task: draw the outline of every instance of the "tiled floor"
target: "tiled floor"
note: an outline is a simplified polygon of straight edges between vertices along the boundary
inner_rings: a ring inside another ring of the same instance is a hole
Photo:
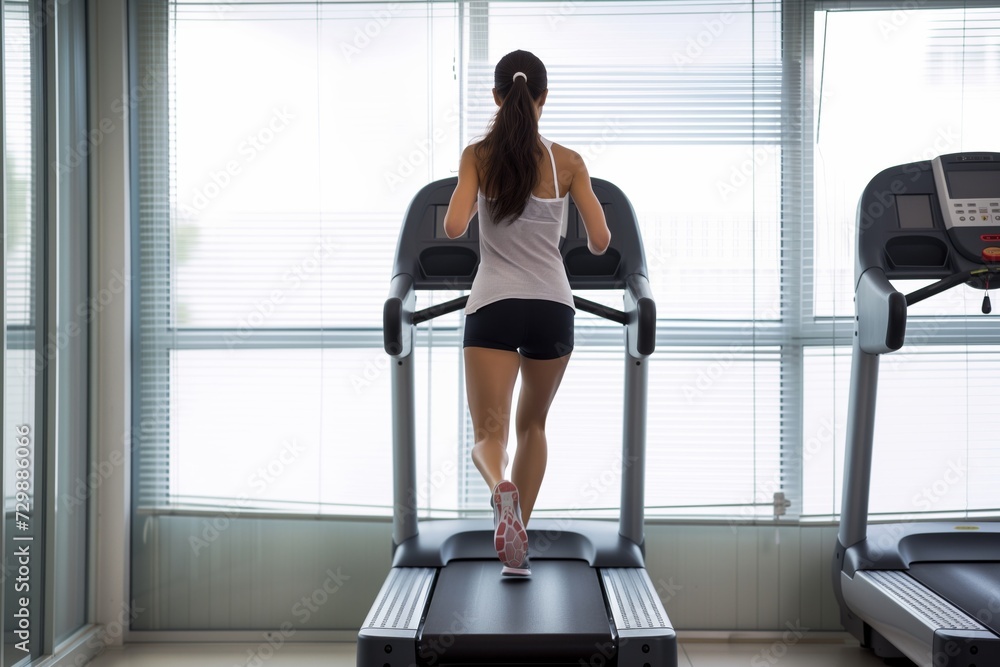
[[[200,667],[253,667],[257,665],[269,667],[355,667],[355,645],[351,643],[330,643],[326,644],[285,644],[269,655],[261,655],[259,659],[252,659],[251,647],[235,644],[188,645],[170,644],[135,644],[110,650],[89,664],[95,667],[175,667],[179,665],[196,665]],[[678,657],[678,667],[883,667],[883,662],[848,640],[822,643],[758,642],[708,642],[700,641],[683,642]]]

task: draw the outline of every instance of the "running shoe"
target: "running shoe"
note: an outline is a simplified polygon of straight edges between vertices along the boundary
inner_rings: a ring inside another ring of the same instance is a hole
[[[504,565],[501,571],[502,576],[521,577],[526,577],[531,575],[531,570],[529,557],[526,554],[525,558],[520,567],[511,567]]]
[[[494,510],[495,538],[495,548],[499,558],[506,568],[522,569],[527,557],[528,539],[520,514],[518,491],[516,487],[512,482],[504,480],[499,483],[494,490],[491,499]]]

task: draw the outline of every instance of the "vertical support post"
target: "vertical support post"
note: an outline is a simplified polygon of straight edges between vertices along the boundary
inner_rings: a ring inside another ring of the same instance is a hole
[[[395,547],[418,534],[417,518],[415,420],[414,354],[412,348],[406,356],[392,357],[391,366],[393,441],[394,506],[393,511],[393,543]]]
[[[862,351],[859,336],[854,337],[847,424],[843,493],[839,539],[840,545],[847,548],[866,539],[873,444],[873,437],[877,392],[879,356]]]
[[[626,340],[623,422],[623,437],[621,494],[620,535],[643,547],[644,543],[644,524],[646,436],[646,411],[648,387],[648,359],[634,356],[628,352],[629,347]],[[626,326],[626,339],[629,335],[630,328]]]

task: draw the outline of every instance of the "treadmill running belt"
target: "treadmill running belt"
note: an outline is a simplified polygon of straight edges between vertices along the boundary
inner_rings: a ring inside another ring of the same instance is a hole
[[[1000,616],[997,612],[997,606],[1000,602],[1000,562],[921,562],[910,564],[908,573],[936,593],[946,599],[995,633],[1000,634]]]
[[[532,575],[526,578],[502,577],[498,560],[480,561],[451,561],[440,571],[419,641],[418,656],[424,665],[442,665],[470,662],[500,663],[505,662],[527,663],[562,662],[575,664],[601,654],[606,663],[613,650],[611,628],[597,572],[584,561],[568,560],[536,560],[531,563]]]

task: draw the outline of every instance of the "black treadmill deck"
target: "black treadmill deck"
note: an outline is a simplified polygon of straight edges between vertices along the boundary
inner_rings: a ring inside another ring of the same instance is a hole
[[[1000,614],[998,610],[1000,590],[1000,562],[918,562],[910,564],[908,573],[913,577],[942,597],[946,599],[995,633],[1000,635]]]
[[[566,560],[537,560],[531,562],[532,576],[527,578],[501,577],[501,563],[495,560],[453,561],[440,570],[418,644],[418,657],[427,665],[442,665],[468,662],[489,663],[517,662],[522,664],[551,662],[578,663],[601,653],[607,662],[613,650],[611,627],[597,571],[584,561]]]

